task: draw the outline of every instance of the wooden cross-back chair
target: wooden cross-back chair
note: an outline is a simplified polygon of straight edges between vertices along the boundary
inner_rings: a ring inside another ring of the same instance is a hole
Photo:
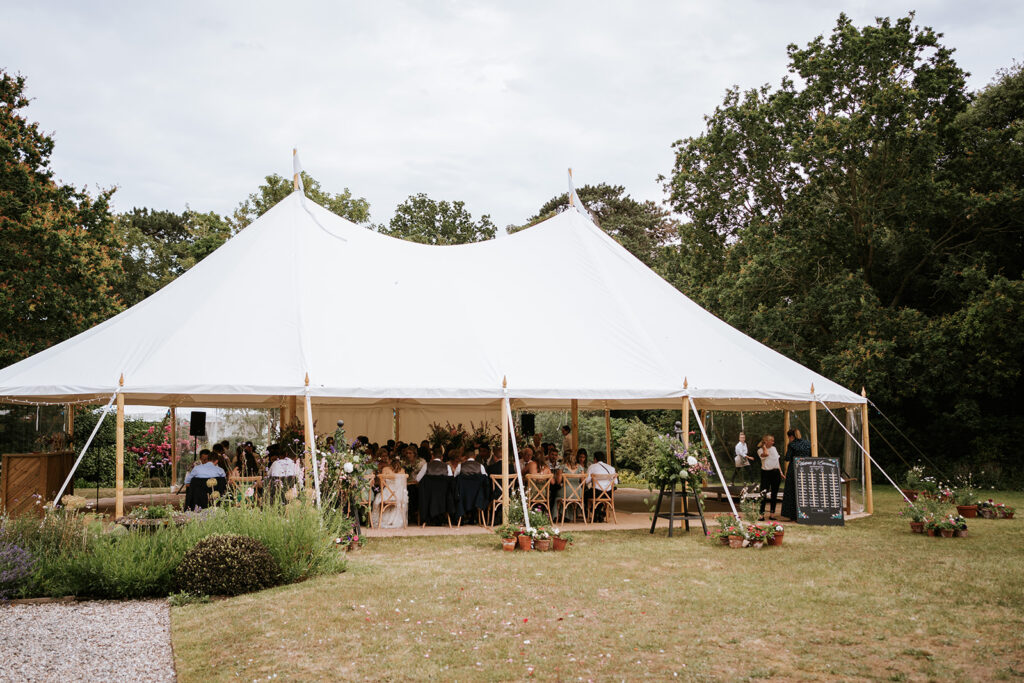
[[[590,519],[594,521],[597,506],[601,504],[605,505],[606,515],[606,520],[609,511],[613,520],[617,525],[617,518],[615,515],[614,492],[614,482],[617,475],[613,473],[605,474],[595,474],[590,475],[593,483],[593,494],[591,498],[590,513]],[[602,489],[600,485],[603,482],[607,482],[607,489]]]
[[[380,475],[380,494],[378,500],[378,527],[383,517],[385,510],[399,507],[399,502],[398,489],[395,482],[407,479],[407,474],[391,474],[389,475]],[[403,527],[407,526],[407,518],[403,520]]]
[[[502,475],[491,474],[489,476],[492,486],[492,498],[489,510],[489,526],[494,527],[494,519],[497,511],[501,506],[506,491],[511,496],[511,484],[514,479],[514,475],[509,474],[507,478]],[[505,479],[504,483],[501,482]]]
[[[550,506],[550,485],[553,478],[551,474],[529,474],[525,476],[527,499],[529,508],[542,507],[546,510],[549,518],[552,518]]]
[[[563,483],[561,496],[559,500],[559,509],[560,523],[564,523],[566,511],[573,506],[578,507],[583,518],[584,523],[588,523],[584,495],[584,482],[586,478],[586,473],[570,474],[562,473],[562,479]]]

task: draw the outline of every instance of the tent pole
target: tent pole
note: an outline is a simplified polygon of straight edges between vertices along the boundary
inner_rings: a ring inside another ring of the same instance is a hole
[[[614,468],[615,462],[612,449],[611,422],[610,421],[610,411],[607,406],[607,401],[605,401],[605,407],[604,411],[605,421],[605,427],[606,445],[608,461]]]
[[[509,481],[509,426],[508,413],[507,378],[503,378],[503,390],[506,392],[502,399],[502,415],[501,419],[502,437],[501,454],[502,452],[502,520],[503,524],[507,524],[509,517],[508,513],[509,507],[509,489],[508,485]]]
[[[818,441],[817,426],[816,405],[816,401],[814,398],[814,386],[812,383],[810,390],[811,396],[812,398],[809,404],[810,437],[811,443],[812,457],[818,457]]]
[[[783,439],[787,439],[790,428],[790,411],[786,408],[783,412]],[[783,475],[788,475],[788,463],[784,462],[783,461],[782,466]],[[785,462],[785,457],[782,458]]]
[[[688,448],[689,444],[689,423],[690,401],[689,395],[688,394],[682,397],[682,410],[681,425],[683,445]],[[688,389],[688,380],[684,377],[684,390]]]
[[[394,438],[397,444],[400,440],[400,409],[396,403],[394,410]]]
[[[286,425],[293,423],[297,418],[297,396],[293,395],[288,397],[288,421]]]
[[[177,482],[177,460],[178,456],[177,449],[177,435],[176,406],[171,405],[170,408],[170,419],[171,435],[170,439],[171,453],[171,475],[170,492],[174,493]]]
[[[68,435],[68,448],[72,450],[74,449],[74,412],[75,408],[74,404],[66,404],[66,417],[67,424],[66,431]]]
[[[282,395],[279,411],[279,434],[283,432],[285,427],[286,421],[286,404],[283,396]],[[269,440],[269,433],[268,435],[268,442]]]
[[[579,433],[578,435],[579,420],[578,399],[571,399],[571,419],[572,437],[571,441],[572,445],[572,452],[577,453],[579,446]]]
[[[865,460],[863,469],[864,475],[864,498],[865,512],[868,514],[873,514],[873,500],[871,467],[870,444],[868,403],[865,401],[861,408],[862,426],[862,436]],[[861,395],[866,399],[866,389],[862,387]]]
[[[125,406],[123,393],[124,379],[123,372],[119,379],[119,390],[117,394],[116,433],[115,484],[115,520],[121,518],[124,514],[124,428]]]
[[[306,464],[306,489],[310,488],[310,479],[314,490],[317,507],[321,505],[318,457],[315,440],[314,424],[309,386],[308,371],[305,376],[304,402],[305,406],[305,437],[309,459]]]

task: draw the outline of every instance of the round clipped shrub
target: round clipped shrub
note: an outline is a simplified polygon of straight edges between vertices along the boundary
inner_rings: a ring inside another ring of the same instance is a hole
[[[176,589],[195,595],[237,595],[274,586],[281,582],[281,572],[278,564],[263,543],[251,537],[236,535],[214,535],[201,540],[185,554],[175,573]]]

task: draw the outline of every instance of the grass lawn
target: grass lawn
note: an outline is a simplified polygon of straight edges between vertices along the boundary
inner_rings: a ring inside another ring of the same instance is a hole
[[[172,609],[172,632],[177,670],[182,681],[279,679],[449,679],[453,680],[554,679],[781,679],[998,680],[1024,677],[1024,523],[1020,520],[972,520],[967,539],[936,539],[910,533],[908,523],[897,516],[897,493],[882,491],[876,495],[876,516],[838,528],[788,526],[783,547],[735,550],[711,544],[696,533],[669,538],[640,531],[587,532],[565,553],[503,553],[495,536],[375,539],[350,556],[349,572],[250,595]],[[1021,506],[1024,494],[1002,494],[997,499]]]

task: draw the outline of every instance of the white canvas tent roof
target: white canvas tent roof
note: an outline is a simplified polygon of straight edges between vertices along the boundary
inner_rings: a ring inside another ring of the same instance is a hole
[[[515,406],[563,408],[577,398],[581,407],[678,408],[682,395],[690,394],[698,408],[745,410],[807,406],[812,382],[818,399],[830,405],[861,404],[863,398],[751,339],[705,311],[650,270],[579,211],[570,209],[519,233],[476,244],[439,247],[398,240],[355,225],[295,192],[161,291],[98,326],[0,371],[0,399],[63,402],[108,399],[122,374],[127,404],[278,407],[285,396],[302,395],[307,372],[315,404],[497,404],[505,376]]]

